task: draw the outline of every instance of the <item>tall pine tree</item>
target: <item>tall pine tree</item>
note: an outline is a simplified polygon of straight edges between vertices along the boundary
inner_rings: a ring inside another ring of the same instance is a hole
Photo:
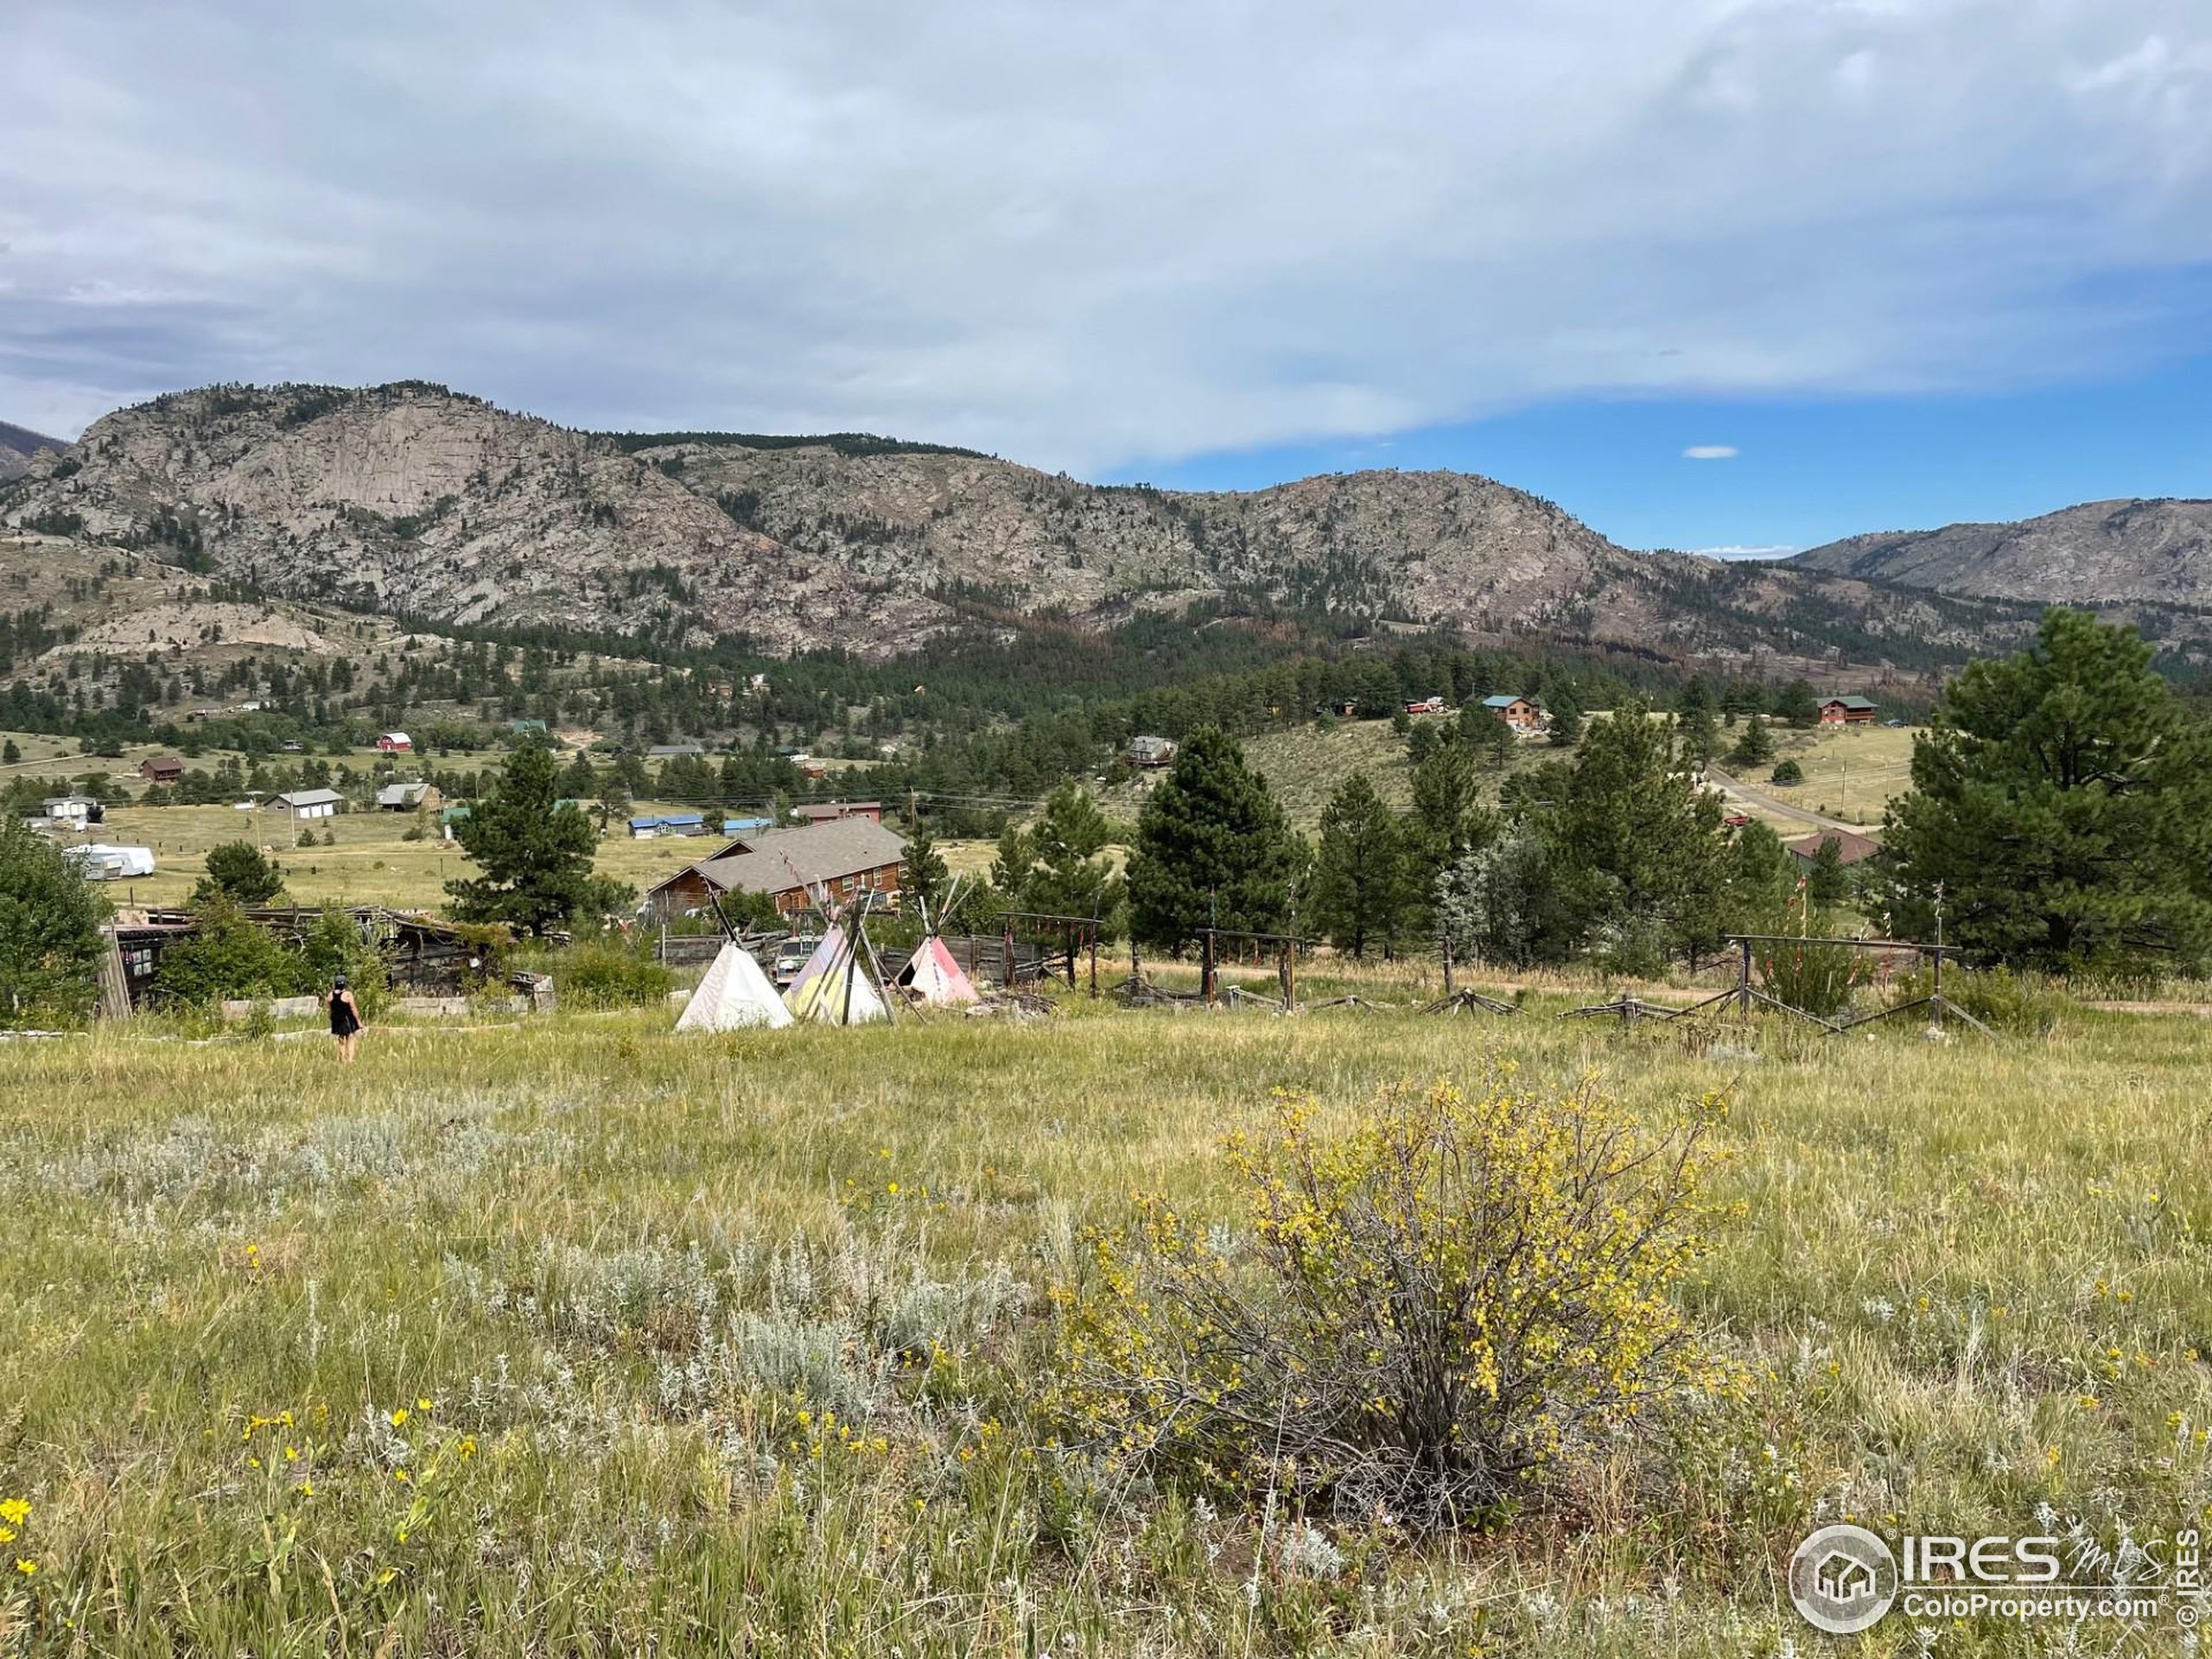
[[[539,935],[578,916],[590,917],[613,911],[628,901],[630,888],[591,874],[596,838],[591,822],[574,806],[559,806],[560,777],[553,753],[543,741],[527,741],[507,759],[496,794],[478,803],[455,827],[455,838],[482,873],[479,877],[447,882],[453,915],[463,921],[505,924],[519,931]]]
[[[2057,971],[2197,972],[2212,958],[2212,731],[2190,717],[2151,665],[2152,652],[2130,628],[2103,626],[2088,613],[2056,610],[2046,614],[2033,647],[2004,662],[1975,662],[1953,682],[1913,753],[1913,791],[1891,803],[1885,840],[1895,925],[1927,935],[1941,886],[1948,938],[1984,958]]]
[[[1405,918],[1409,897],[1406,847],[1401,826],[1363,773],[1356,773],[1338,790],[1322,815],[1307,918],[1311,925],[1327,934],[1336,946],[1360,958],[1371,942],[1392,950]]]
[[[1193,732],[1184,742],[1166,778],[1153,792],[1142,811],[1128,874],[1131,932],[1141,942],[1179,950],[1211,924],[1230,931],[1281,931],[1293,918],[1291,882],[1300,859],[1284,817],[1262,779],[1247,766],[1240,746],[1217,728]]]

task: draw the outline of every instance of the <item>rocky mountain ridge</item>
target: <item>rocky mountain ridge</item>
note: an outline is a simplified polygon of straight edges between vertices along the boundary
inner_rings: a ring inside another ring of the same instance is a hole
[[[2158,499],[2089,502],[2015,523],[1955,524],[1933,531],[1863,534],[1808,550],[1786,562],[1791,568],[1967,595],[2061,604],[2120,601],[2197,607],[2212,605],[2212,499]]]
[[[219,386],[171,395],[102,417],[62,454],[41,456],[0,494],[0,523],[131,549],[268,593],[450,626],[553,625],[649,642],[741,636],[773,654],[829,648],[893,658],[955,625],[964,607],[1105,628],[1148,609],[1287,610],[1337,618],[1348,631],[1393,626],[1611,641],[1683,657],[1716,651],[1832,652],[1839,637],[1868,652],[1965,653],[2018,636],[2018,617],[1805,569],[1732,568],[1688,556],[1621,549],[1552,503],[1488,479],[1445,472],[1327,474],[1245,493],[1094,486],[971,452],[862,438],[806,440],[581,433],[421,382],[368,388]]]

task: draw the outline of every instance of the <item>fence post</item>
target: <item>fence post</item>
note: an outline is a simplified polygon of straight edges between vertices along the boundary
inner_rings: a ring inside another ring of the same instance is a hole
[[[1208,928],[1203,934],[1202,973],[1201,995],[1210,1003],[1215,1000],[1216,956],[1217,947],[1214,930]]]

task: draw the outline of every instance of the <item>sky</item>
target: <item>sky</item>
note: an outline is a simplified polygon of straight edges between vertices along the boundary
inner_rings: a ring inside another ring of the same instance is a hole
[[[320,7],[181,0],[12,0],[0,71],[0,419],[70,437],[106,410],[171,389],[216,382],[433,380],[571,425],[614,429],[868,430],[962,444],[1096,480],[1238,488],[1360,467],[1461,467],[1539,492],[1627,545],[1771,552],[1861,531],[2020,516],[2107,496],[2212,494],[2212,4],[2202,0],[899,0],[583,7],[548,0]]]

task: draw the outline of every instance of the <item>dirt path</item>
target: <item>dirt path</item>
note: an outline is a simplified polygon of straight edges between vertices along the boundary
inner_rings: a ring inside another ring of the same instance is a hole
[[[1762,790],[1744,784],[1729,774],[1708,765],[1704,774],[1706,780],[1751,804],[1817,828],[1864,836],[1870,834],[1868,828],[1827,817],[1789,804]]]

